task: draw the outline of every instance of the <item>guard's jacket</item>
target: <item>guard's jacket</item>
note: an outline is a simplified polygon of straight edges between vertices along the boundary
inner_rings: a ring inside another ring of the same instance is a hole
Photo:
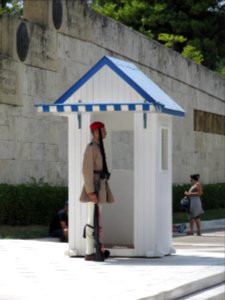
[[[86,202],[90,201],[87,194],[98,192],[98,203],[104,203],[108,202],[109,203],[114,202],[114,198],[113,196],[107,179],[101,179],[98,172],[102,171],[103,167],[103,161],[102,156],[99,145],[93,142],[88,145],[84,154],[83,163],[83,170],[84,186],[81,193],[80,200],[82,202]],[[98,186],[98,191],[96,191],[96,186]]]

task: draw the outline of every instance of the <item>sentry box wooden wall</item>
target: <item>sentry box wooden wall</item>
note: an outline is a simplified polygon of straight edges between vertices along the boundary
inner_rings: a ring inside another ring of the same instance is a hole
[[[68,119],[68,145],[69,157],[68,161],[69,177],[69,256],[85,255],[85,241],[82,236],[83,228],[86,223],[87,215],[86,204],[79,203],[79,197],[83,183],[82,172],[82,162],[85,149],[91,139],[89,127],[90,123],[97,120],[105,122],[108,134],[105,143],[108,164],[111,174],[110,183],[116,202],[112,204],[104,204],[102,218],[104,238],[104,243],[111,247],[111,255],[130,256],[160,257],[172,253],[172,190],[172,116],[184,116],[184,110],[177,104],[139,69],[131,63],[110,57],[105,56],[91,68],[91,69],[56,101],[52,104],[37,105],[38,112],[65,115]]]

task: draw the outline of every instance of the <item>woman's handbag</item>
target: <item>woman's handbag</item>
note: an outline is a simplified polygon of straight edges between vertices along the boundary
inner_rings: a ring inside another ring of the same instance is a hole
[[[189,212],[190,208],[190,198],[186,196],[182,199],[181,198],[180,204],[181,210],[184,211]]]

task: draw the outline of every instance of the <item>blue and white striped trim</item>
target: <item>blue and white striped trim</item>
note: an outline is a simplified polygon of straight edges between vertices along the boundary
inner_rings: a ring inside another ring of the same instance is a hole
[[[124,112],[131,111],[137,112],[150,111],[156,111],[155,106],[151,103],[129,103],[125,104],[113,103],[101,103],[97,104],[93,103],[77,103],[75,104],[48,104],[34,105],[37,107],[37,111],[41,113],[71,113],[100,112],[120,112],[120,111]]]

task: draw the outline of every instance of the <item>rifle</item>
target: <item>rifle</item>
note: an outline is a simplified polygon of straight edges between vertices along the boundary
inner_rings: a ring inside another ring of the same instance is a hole
[[[95,261],[104,261],[105,257],[108,258],[109,254],[106,250],[105,252],[101,243],[100,236],[100,232],[101,228],[100,223],[100,210],[98,205],[97,202],[94,206],[94,226],[87,224],[84,227],[83,233],[83,237],[86,238],[86,228],[89,227],[93,229],[93,237],[94,239],[96,252],[95,257]],[[94,187],[95,185],[95,192],[98,198],[98,193],[100,189],[100,176],[97,176],[97,178],[95,178]],[[106,251],[106,256],[105,254]]]
[[[100,224],[100,216],[99,207],[97,203],[95,204],[94,213],[94,232],[93,234],[95,243],[96,253],[96,261],[104,261],[105,257],[104,256],[104,251],[102,251],[102,244],[100,240],[100,234],[99,234],[101,229]]]

